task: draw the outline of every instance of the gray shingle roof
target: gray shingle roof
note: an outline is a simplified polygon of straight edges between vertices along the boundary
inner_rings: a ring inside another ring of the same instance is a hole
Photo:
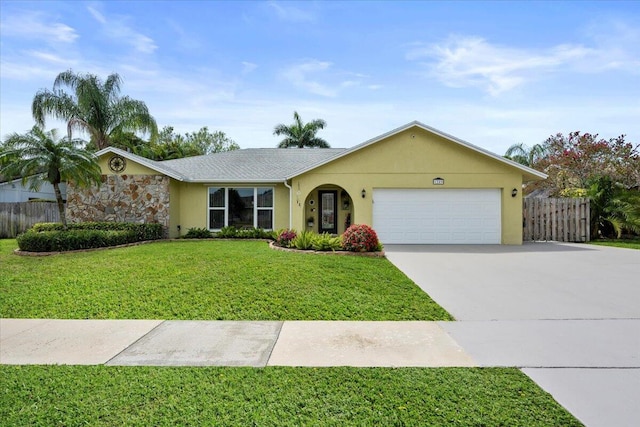
[[[294,148],[286,149],[270,148],[244,149],[227,152],[163,161],[155,161],[112,147],[108,147],[96,153],[97,157],[109,151],[117,154],[179,180],[191,182],[276,182],[283,181],[299,170],[304,170],[323,163],[344,152],[345,148],[323,149],[302,149]]]
[[[546,174],[524,166],[419,122],[414,121],[348,149],[343,148],[323,149],[305,149],[291,148],[287,149],[265,148],[244,149],[203,156],[199,156],[163,161],[153,161],[113,147],[108,147],[96,153],[97,157],[109,152],[116,153],[134,161],[180,181],[195,182],[278,182],[295,177],[328,162],[350,154],[391,136],[415,126],[433,133],[460,145],[518,169],[531,179],[546,178]]]
[[[244,149],[202,156],[197,156],[159,162],[155,163],[173,170],[184,177],[189,181],[228,181],[239,182],[243,181],[266,182],[282,181],[288,176],[297,171],[325,161],[345,151],[345,149],[296,149],[260,148],[256,149]]]

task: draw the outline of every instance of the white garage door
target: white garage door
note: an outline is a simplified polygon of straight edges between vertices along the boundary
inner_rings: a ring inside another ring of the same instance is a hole
[[[501,244],[501,197],[499,189],[373,189],[373,227],[383,244]]]

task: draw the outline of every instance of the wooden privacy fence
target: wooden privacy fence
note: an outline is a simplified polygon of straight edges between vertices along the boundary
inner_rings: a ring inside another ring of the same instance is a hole
[[[530,241],[586,242],[590,241],[590,200],[586,198],[551,198],[547,199],[537,198],[524,199],[523,213],[524,219],[523,241]]]
[[[26,230],[36,223],[43,222],[59,222],[60,220],[57,204],[49,202],[11,202],[9,203],[0,203],[0,238],[13,238]]]

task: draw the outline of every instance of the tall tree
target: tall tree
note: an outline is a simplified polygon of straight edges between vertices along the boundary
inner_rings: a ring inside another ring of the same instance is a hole
[[[509,147],[505,153],[504,157],[529,167],[535,167],[536,164],[547,155],[547,150],[545,144],[536,144],[530,147],[522,143],[518,143]]]
[[[64,208],[64,204],[59,185],[62,182],[72,181],[77,186],[84,187],[100,183],[101,179],[101,170],[96,160],[91,153],[79,147],[84,144],[83,140],[67,138],[60,140],[56,129],[46,132],[36,125],[27,134],[14,133],[8,136],[0,152],[0,165],[2,160],[8,158],[13,160],[1,167],[0,174],[8,176],[22,176],[22,184],[27,185],[36,192],[45,180],[53,185],[61,220],[65,228],[67,224]]]
[[[323,139],[316,136],[317,131],[326,128],[326,122],[320,118],[307,123],[303,123],[298,113],[294,111],[294,122],[290,125],[279,124],[275,126],[273,134],[286,137],[278,144],[278,148],[286,148],[295,147],[300,148],[309,147],[330,148],[330,145]]]
[[[164,126],[155,141],[149,146],[150,150],[140,155],[157,160],[167,160],[193,156],[212,154],[219,152],[232,151],[240,148],[238,144],[221,131],[210,132],[206,126],[195,132],[188,132],[184,135],[175,132],[172,126]]]
[[[600,176],[608,176],[615,182],[619,183],[625,188],[640,187],[640,146],[625,141],[624,135],[606,140],[599,137],[595,134],[572,132],[566,136],[560,133],[549,138],[544,143],[548,154],[537,163],[537,167],[549,175],[548,179],[540,184],[555,192],[568,188],[587,188],[591,179]]]
[[[147,132],[155,137],[157,130],[157,125],[144,102],[132,99],[126,96],[119,97],[122,81],[119,75],[115,73],[108,76],[104,83],[98,76],[91,74],[76,74],[71,69],[59,74],[54,81],[53,90],[42,89],[35,95],[32,105],[32,113],[37,125],[44,127],[46,117],[50,115],[57,119],[61,119],[67,122],[69,138],[72,138],[72,130],[84,130],[91,136],[91,141],[97,149],[102,149],[110,145],[110,139],[112,135],[138,131]],[[69,89],[70,93],[62,89]]]

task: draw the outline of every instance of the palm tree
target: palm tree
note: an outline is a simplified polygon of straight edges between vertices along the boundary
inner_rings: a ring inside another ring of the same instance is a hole
[[[114,73],[108,76],[104,82],[98,77],[92,74],[77,74],[69,70],[59,74],[55,79],[52,92],[46,89],[39,90],[34,98],[32,105],[32,113],[36,123],[42,127],[45,127],[45,117],[49,115],[67,121],[68,133],[71,139],[73,129],[86,131],[91,136],[91,140],[98,150],[102,149],[110,145],[110,139],[112,135],[138,131],[149,132],[153,138],[157,133],[157,125],[144,102],[132,99],[126,96],[119,97],[122,81],[119,75]],[[71,90],[71,94],[64,91],[61,87],[66,87]]]
[[[528,167],[534,167],[536,163],[545,157],[548,153],[546,146],[541,144],[536,144],[530,147],[522,143],[518,143],[509,147],[505,153],[504,157]]]
[[[295,147],[302,148],[307,147],[330,148],[330,145],[322,138],[316,137],[316,133],[321,129],[326,128],[326,122],[321,119],[317,119],[305,124],[302,121],[298,113],[294,111],[294,123],[288,126],[283,124],[279,124],[275,126],[273,134],[278,136],[283,135],[286,137],[279,143],[278,148],[286,148]]]
[[[8,136],[0,153],[0,165],[3,159],[9,158],[13,160],[0,168],[0,174],[8,176],[21,176],[23,185],[29,184],[31,190],[38,191],[44,179],[53,185],[61,220],[65,229],[67,224],[64,208],[64,204],[59,186],[61,182],[70,181],[80,187],[86,187],[101,181],[101,170],[96,160],[91,153],[78,147],[85,142],[83,140],[66,138],[59,141],[57,129],[46,132],[35,125],[27,134],[14,133]]]

